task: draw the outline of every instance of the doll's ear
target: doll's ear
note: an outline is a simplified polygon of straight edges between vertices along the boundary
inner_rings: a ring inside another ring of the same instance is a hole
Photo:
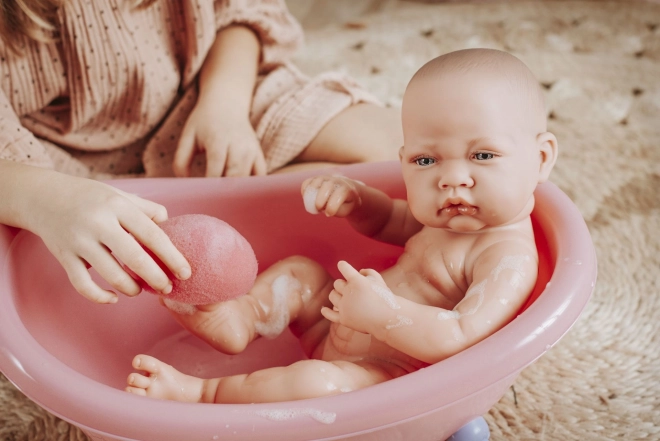
[[[558,151],[558,143],[555,135],[550,132],[545,132],[537,135],[537,143],[539,147],[540,162],[539,177],[539,183],[545,182],[548,178],[553,167],[557,159]]]

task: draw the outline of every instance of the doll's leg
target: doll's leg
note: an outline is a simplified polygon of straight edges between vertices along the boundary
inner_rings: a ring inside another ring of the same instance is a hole
[[[322,266],[310,259],[299,256],[292,256],[276,263],[259,275],[249,293],[236,299],[216,304],[197,306],[192,314],[181,314],[171,311],[180,324],[215,348],[225,353],[234,354],[243,351],[248,344],[260,335],[273,339],[289,326],[295,335],[301,338],[302,347],[309,355],[320,341],[329,326],[320,313],[321,307],[330,305],[328,295],[332,288],[332,279]]]
[[[205,380],[186,375],[152,357],[140,355],[133,360],[133,365],[136,369],[145,371],[147,375],[129,374],[127,392],[162,399],[191,402],[216,403],[247,403],[287,401],[333,395],[358,389],[382,382],[405,374],[404,370],[392,364],[361,362],[355,363],[344,361],[303,360],[288,366],[269,368],[252,373]]]
[[[294,166],[299,163],[322,162],[340,164],[388,160],[397,160],[399,150],[403,143],[400,113],[399,109],[382,107],[371,103],[361,103],[349,107],[341,112],[327,123],[310,144],[294,161]]]

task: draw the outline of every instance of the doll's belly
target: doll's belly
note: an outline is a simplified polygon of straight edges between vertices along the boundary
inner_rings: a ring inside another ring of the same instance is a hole
[[[321,357],[324,361],[342,360],[355,362],[363,360],[378,363],[389,363],[394,364],[402,368],[407,372],[412,372],[428,365],[428,364],[407,355],[366,334],[355,331],[342,325],[333,323],[327,337],[323,343],[323,349]]]

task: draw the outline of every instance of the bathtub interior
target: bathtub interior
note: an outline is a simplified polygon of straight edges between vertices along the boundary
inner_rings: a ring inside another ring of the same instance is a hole
[[[288,364],[305,357],[293,336],[287,332],[275,341],[259,339],[242,354],[234,356],[219,353],[182,329],[159,304],[156,296],[145,293],[134,298],[121,297],[117,305],[96,305],[78,295],[68,281],[66,274],[38,237],[23,231],[16,239],[13,252],[14,300],[22,322],[39,344],[72,369],[89,378],[114,388],[124,388],[132,359],[138,352],[154,355],[185,373],[203,377],[237,374],[260,368]],[[259,193],[229,201],[188,200],[179,210],[170,210],[170,216],[191,211],[221,218],[237,228],[252,244],[262,270],[283,257],[298,254],[305,255],[321,262],[333,275],[338,276],[334,263],[343,258],[356,267],[386,268],[398,257],[402,248],[375,242],[356,233],[344,221],[309,215],[304,211],[299,196],[288,192],[265,198]],[[537,288],[530,298],[536,299],[549,279],[551,269],[546,242],[536,225],[536,235],[541,257],[540,276]],[[95,275],[95,280],[106,288],[111,288]]]
[[[108,394],[123,404],[149,413],[144,401],[153,402],[154,413],[165,408],[163,403],[123,394],[117,396],[115,392],[123,389],[133,356],[138,353],[147,353],[158,357],[182,371],[196,376],[207,377],[240,373],[266,367],[285,365],[304,357],[294,337],[287,331],[275,340],[259,339],[242,354],[231,356],[219,353],[183,330],[159,304],[156,297],[145,293],[135,298],[122,297],[116,305],[95,305],[77,294],[70,285],[63,270],[37,237],[29,233],[4,229],[4,240],[11,243],[3,273],[9,276],[7,289],[0,289],[0,294],[10,296],[18,318],[32,338],[49,354],[39,366],[20,367],[30,377],[30,369],[65,369],[69,378],[83,377],[102,387],[93,389]],[[302,254],[317,260],[337,277],[336,262],[344,258],[356,267],[386,268],[401,254],[401,248],[376,242],[357,234],[343,221],[305,213],[299,191],[299,184],[292,184],[287,177],[264,185],[256,179],[248,184],[243,180],[225,180],[218,186],[191,180],[191,184],[181,185],[168,180],[146,187],[138,181],[118,181],[112,184],[166,205],[171,216],[188,213],[202,213],[218,217],[230,223],[250,241],[258,258],[260,271],[289,254]],[[548,241],[541,224],[533,217],[540,258],[538,285],[523,310],[531,306],[542,294],[557,262],[556,243]],[[341,171],[379,187],[395,197],[405,197],[403,185],[393,165],[378,173],[365,173],[360,167]],[[318,399],[314,406],[344,407],[349,411],[363,412],[360,406],[341,397]],[[43,400],[28,391],[28,396],[51,411],[76,424],[89,424],[57,408],[53,401]],[[414,375],[428,379],[429,371],[409,374],[408,383],[399,382],[396,391],[413,396],[408,390]],[[510,383],[522,366],[513,366],[504,376]],[[460,397],[462,392],[455,392],[444,399],[444,404]],[[204,418],[205,411],[189,415],[190,419]],[[368,391],[356,391],[355,398],[368,397]],[[460,354],[447,361],[447,368],[464,355]],[[382,411],[382,418],[389,418],[398,413]],[[401,418],[414,416],[414,410],[403,412]],[[102,422],[100,429],[110,431],[111,424]],[[72,397],[77,396],[76,385],[70,384]],[[379,392],[388,393],[387,386],[377,385]],[[138,431],[127,427],[126,434]],[[357,428],[363,427],[356,421],[351,423]],[[476,381],[473,388],[484,387]],[[254,429],[254,419],[247,418]],[[423,380],[418,387],[426,387]],[[478,346],[487,344],[487,339]]]

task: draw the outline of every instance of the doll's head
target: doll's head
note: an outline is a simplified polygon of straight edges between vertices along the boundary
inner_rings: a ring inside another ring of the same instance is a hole
[[[405,91],[402,108],[404,144],[400,151],[403,174],[407,189],[409,206],[414,216],[424,225],[461,231],[472,231],[514,223],[530,215],[534,205],[533,193],[537,185],[548,178],[557,156],[557,140],[547,129],[544,97],[538,81],[524,63],[506,52],[487,49],[469,49],[449,53],[431,60],[416,72]]]

